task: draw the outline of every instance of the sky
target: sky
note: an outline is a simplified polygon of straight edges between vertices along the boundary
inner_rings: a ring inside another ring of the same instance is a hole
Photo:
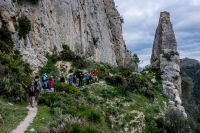
[[[150,64],[150,60],[153,43],[154,38],[156,29],[159,21],[160,12],[165,11],[170,12],[171,19],[176,37],[178,47],[178,51],[182,59],[186,57],[195,59],[200,60],[200,0],[115,0],[116,6],[122,17],[124,18],[123,31],[125,41],[128,48],[130,50],[138,55],[141,61],[139,65],[140,67],[144,67],[146,65]]]

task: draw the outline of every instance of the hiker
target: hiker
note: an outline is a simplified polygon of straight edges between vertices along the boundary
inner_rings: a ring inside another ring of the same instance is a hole
[[[93,79],[94,77],[94,82],[98,82],[98,71],[95,69],[92,73]]]
[[[84,76],[82,72],[80,72],[77,76],[77,77],[79,80],[79,84],[78,85],[79,87],[83,86],[83,80]]]
[[[29,87],[29,101],[32,108],[34,107],[35,97],[38,96],[41,90],[42,86],[41,85],[39,76],[35,76],[34,82],[33,80],[31,84]]]
[[[87,85],[89,85],[91,79],[91,75],[90,72],[88,72],[85,74],[86,84]]]
[[[75,73],[73,76],[73,82],[75,86],[77,82],[77,81]]]
[[[51,76],[48,81],[49,86],[49,90],[52,92],[55,92],[55,90],[54,86],[55,82],[53,78],[53,76]]]
[[[72,85],[74,83],[74,79],[72,75],[68,75],[70,76],[67,78],[69,84]]]
[[[42,76],[42,85],[43,89],[49,89],[48,78],[47,74],[45,72]]]

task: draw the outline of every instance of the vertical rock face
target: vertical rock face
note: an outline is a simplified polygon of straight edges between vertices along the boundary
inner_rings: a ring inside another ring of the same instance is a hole
[[[62,50],[62,45],[66,44],[77,54],[85,57],[88,59],[100,62],[108,63],[112,65],[117,66],[131,67],[136,70],[137,66],[136,60],[125,47],[125,43],[123,39],[122,32],[122,23],[123,21],[115,7],[114,0],[44,0],[39,0],[38,4],[32,4],[24,2],[25,3],[19,4],[10,0],[4,0],[0,2],[0,27],[3,22],[6,22],[8,29],[13,32],[13,37],[15,44],[16,48],[20,49],[23,55],[24,59],[31,63],[32,67],[37,67],[44,64],[46,61],[45,54],[54,52],[55,50],[58,51]],[[27,40],[19,40],[18,33],[15,28],[19,18],[24,15],[26,16],[31,20],[32,28],[31,32],[27,36]]]
[[[153,67],[160,68],[160,54],[162,54],[163,49],[169,49],[167,50],[177,51],[177,46],[175,36],[172,25],[170,19],[170,14],[167,12],[161,12],[160,17],[159,23],[157,28],[155,37],[154,42],[152,54],[151,60],[151,64]]]
[[[186,115],[184,108],[181,106],[182,102],[180,96],[181,98],[181,86],[180,65],[180,61],[179,54],[177,51],[177,45],[172,25],[170,21],[170,14],[167,12],[161,12],[160,17],[159,23],[157,28],[155,38],[152,52],[151,63],[152,67],[157,68],[159,68],[162,73],[162,81],[163,79],[162,86],[163,92],[170,98],[169,107],[172,108],[176,109],[182,112],[185,117]]]

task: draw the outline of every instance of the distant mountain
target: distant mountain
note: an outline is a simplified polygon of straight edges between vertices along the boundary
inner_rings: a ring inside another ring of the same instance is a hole
[[[194,87],[193,85],[193,90],[192,94],[196,103],[199,104],[200,104],[200,62],[198,60],[186,58],[185,59],[181,59],[181,70],[182,74],[185,74],[190,77],[193,81]]]
[[[185,59],[181,59],[181,66],[182,84],[182,94],[183,104],[187,112],[191,118],[191,126],[194,132],[199,133],[200,133],[200,63],[198,60],[186,58]]]

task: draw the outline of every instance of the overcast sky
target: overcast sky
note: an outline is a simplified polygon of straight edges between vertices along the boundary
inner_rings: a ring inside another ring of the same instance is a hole
[[[125,22],[123,26],[124,38],[126,42],[127,47],[134,53],[138,54],[141,61],[140,66],[144,67],[145,65],[150,64],[150,60],[152,47],[156,28],[158,24],[159,16],[161,11],[169,11],[171,15],[171,20],[173,24],[174,29],[178,45],[179,52],[182,58],[187,57],[196,59],[200,60],[200,0],[115,0],[116,5],[121,15],[124,18]]]

